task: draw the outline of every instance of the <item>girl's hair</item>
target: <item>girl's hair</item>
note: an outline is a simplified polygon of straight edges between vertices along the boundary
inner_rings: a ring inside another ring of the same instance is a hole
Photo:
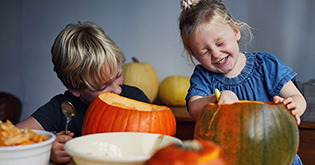
[[[105,33],[99,26],[91,22],[83,22],[85,23],[78,22],[78,24],[68,24],[60,33],[55,40],[51,50],[52,56],[52,61],[54,65],[54,70],[57,74],[58,77],[66,87],[71,88],[75,90],[82,91],[87,88],[93,91],[100,90],[111,83],[116,77],[118,73],[118,68],[122,65],[125,60],[125,55],[118,47]]]
[[[194,55],[189,46],[191,38],[195,35],[197,31],[201,29],[203,25],[208,23],[213,24],[223,23],[228,24],[234,29],[239,29],[249,35],[249,43],[253,37],[250,26],[243,22],[239,22],[233,19],[228,11],[227,7],[219,0],[200,0],[196,5],[182,11],[179,20],[179,27],[184,47],[187,52],[189,57],[193,64],[195,64],[193,59]],[[234,24],[237,22],[238,26]]]

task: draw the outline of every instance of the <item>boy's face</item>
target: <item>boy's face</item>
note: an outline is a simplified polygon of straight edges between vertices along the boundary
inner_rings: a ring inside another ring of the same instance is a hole
[[[110,92],[118,94],[120,94],[122,90],[121,89],[121,85],[123,85],[124,81],[122,73],[122,70],[120,66],[119,65],[119,70],[117,76],[116,74],[116,79],[114,79],[112,83],[108,86],[104,87],[103,89],[98,91],[94,91],[87,89],[86,89],[82,91],[74,91],[69,89],[70,92],[77,97],[80,97],[81,100],[86,103],[89,104],[101,93],[106,92]]]
[[[192,39],[189,45],[195,57],[206,69],[217,73],[221,73],[227,76],[232,73],[237,63],[239,55],[239,46],[237,41],[240,39],[240,31],[234,29],[228,24],[219,23],[214,25],[209,23],[205,23],[196,33]]]

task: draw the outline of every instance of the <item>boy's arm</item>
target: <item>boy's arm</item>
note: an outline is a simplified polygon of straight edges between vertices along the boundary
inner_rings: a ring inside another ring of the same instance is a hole
[[[27,128],[32,129],[44,130],[40,123],[34,118],[32,117],[30,117],[28,118],[23,121],[16,124],[15,126],[21,129]]]

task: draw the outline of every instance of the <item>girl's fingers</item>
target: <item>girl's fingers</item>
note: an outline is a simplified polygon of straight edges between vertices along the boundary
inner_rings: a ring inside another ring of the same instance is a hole
[[[276,104],[281,103],[284,99],[278,96],[274,96],[273,99],[274,103]]]
[[[300,117],[298,116],[300,115],[296,115],[293,117],[295,117],[297,125],[300,125],[301,121]]]
[[[283,104],[287,105],[292,102],[292,97],[289,97],[283,100]]]

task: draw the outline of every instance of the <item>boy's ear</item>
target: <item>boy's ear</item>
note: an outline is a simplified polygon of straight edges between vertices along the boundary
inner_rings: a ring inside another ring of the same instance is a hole
[[[78,92],[78,91],[71,88],[67,88],[69,87],[66,88],[76,97],[80,97],[80,92]]]

